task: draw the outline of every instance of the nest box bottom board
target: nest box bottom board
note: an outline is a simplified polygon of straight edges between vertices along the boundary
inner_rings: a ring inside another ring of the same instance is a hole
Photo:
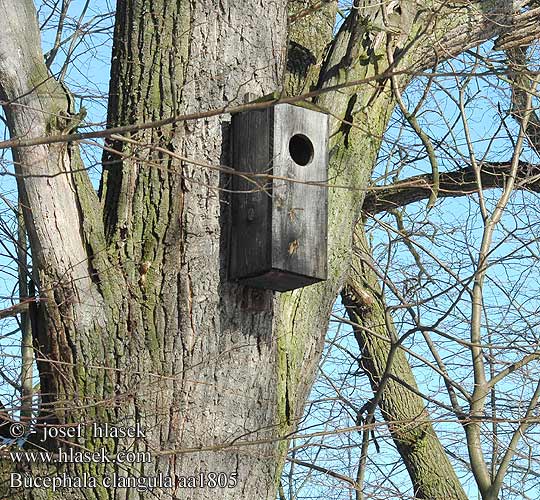
[[[323,279],[311,277],[290,272],[286,272],[278,269],[273,269],[255,276],[245,277],[238,280],[240,284],[256,288],[268,289],[281,292],[289,291],[295,289],[300,288],[323,281]]]

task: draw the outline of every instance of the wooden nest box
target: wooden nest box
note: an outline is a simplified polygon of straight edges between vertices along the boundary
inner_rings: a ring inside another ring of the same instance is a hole
[[[231,204],[232,219],[230,265],[230,278],[252,287],[283,291],[303,287],[327,279],[327,214],[328,118],[326,114],[303,107],[286,104],[278,104],[267,109],[242,112],[232,116],[232,151],[233,165],[238,174],[233,174]]]

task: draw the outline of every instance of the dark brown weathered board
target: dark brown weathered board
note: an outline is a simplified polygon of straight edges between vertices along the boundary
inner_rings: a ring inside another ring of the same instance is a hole
[[[298,288],[326,279],[327,273],[327,191],[326,186],[328,157],[327,144],[328,118],[326,114],[296,106],[281,104],[268,109],[241,113],[233,116],[232,129],[233,166],[238,172],[233,179],[230,277],[250,286],[282,291]]]

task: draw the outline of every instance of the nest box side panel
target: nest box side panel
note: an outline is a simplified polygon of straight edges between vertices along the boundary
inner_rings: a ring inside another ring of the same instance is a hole
[[[327,279],[327,206],[328,126],[328,115],[301,107],[283,104],[274,106],[274,175],[292,180],[274,180],[272,216],[272,237],[273,243],[272,268],[294,273],[299,277],[300,286]],[[303,275],[305,282],[301,284]]]
[[[272,173],[272,144],[270,140],[272,125],[271,110],[262,110],[241,113],[233,116],[231,125],[232,133],[232,153],[233,167],[240,173],[232,176],[231,215],[231,241],[229,275],[234,279],[257,275],[269,270],[271,266],[271,213],[272,191],[271,181],[260,177],[253,177],[249,174]]]

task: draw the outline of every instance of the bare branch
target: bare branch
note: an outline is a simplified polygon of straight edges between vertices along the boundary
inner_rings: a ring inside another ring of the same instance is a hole
[[[296,460],[297,459],[288,458],[287,460],[292,463],[318,471],[323,473],[329,476],[340,480],[345,482],[349,484],[356,489],[357,485],[355,481],[351,478],[335,472],[327,468],[319,466],[313,463]]]

